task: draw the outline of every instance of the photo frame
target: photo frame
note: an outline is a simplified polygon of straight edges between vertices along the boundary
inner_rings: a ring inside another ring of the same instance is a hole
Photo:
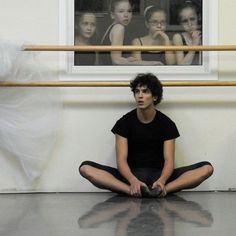
[[[150,6],[156,5],[166,11],[166,31],[172,42],[173,40],[173,35],[181,32],[182,28],[178,20],[176,9],[185,2],[191,2],[198,6],[198,22],[201,33],[201,41],[200,45],[217,45],[217,30],[218,26],[217,19],[218,0],[194,0],[190,1],[182,0],[133,0],[132,17],[129,27],[129,37],[130,43],[135,38],[141,37],[147,33],[145,26],[144,11]],[[217,67],[217,52],[209,52],[205,51],[200,53],[199,62],[193,65],[162,64],[164,65],[146,65],[142,66],[138,65],[128,65],[130,64],[119,65],[109,64],[105,65],[98,62],[83,65],[75,62],[75,53],[71,52],[64,55],[64,63],[67,68],[67,72],[73,74],[107,75],[112,74],[133,74],[148,71],[156,72],[159,74],[175,74],[176,78],[182,75],[192,74],[199,74],[204,75],[210,79],[213,77],[209,76]],[[76,40],[78,25],[78,17],[85,12],[92,12],[96,18],[96,27],[99,32],[97,38],[91,45],[99,45],[103,34],[112,22],[110,11],[110,0],[66,0],[60,0],[60,35],[61,43],[69,45],[77,45]],[[88,53],[88,58],[92,55]]]

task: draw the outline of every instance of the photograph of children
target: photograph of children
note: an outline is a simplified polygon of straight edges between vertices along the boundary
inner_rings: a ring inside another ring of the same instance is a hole
[[[113,45],[157,46],[182,45],[202,45],[202,21],[203,9],[202,0],[74,0],[74,45],[104,45],[108,46]],[[99,52],[90,51],[86,52],[75,52],[74,57],[74,66],[81,66],[88,65],[95,66],[113,66],[117,65],[122,66],[137,66],[141,65],[150,66],[163,66],[167,65],[176,66],[191,66],[202,65],[202,52],[198,51],[135,51],[129,52],[117,51]]]

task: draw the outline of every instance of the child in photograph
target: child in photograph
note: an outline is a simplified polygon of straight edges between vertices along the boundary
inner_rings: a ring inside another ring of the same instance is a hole
[[[202,41],[202,39],[201,41],[202,36],[198,22],[198,13],[197,8],[194,4],[189,1],[180,6],[178,13],[179,21],[184,31],[184,32],[180,33],[176,33],[173,38],[173,41],[174,45],[201,45]],[[177,64],[180,65],[197,65],[201,64],[201,55],[199,51],[177,51],[176,54]]]
[[[146,45],[150,46],[159,45],[172,45],[168,35],[166,33],[167,19],[165,11],[156,6],[148,6],[144,12],[145,24],[148,30],[148,35],[139,38],[135,38],[131,44],[139,46]],[[133,52],[133,56],[144,65],[166,65],[164,64],[171,65],[176,62],[174,53],[169,51],[143,51],[145,52],[138,51]]]
[[[96,44],[96,39],[95,41],[96,35],[96,17],[94,13],[88,12],[84,12],[78,16],[78,19],[76,18],[77,27],[75,29],[75,45],[91,45]],[[75,52],[74,59],[74,64],[77,65],[92,65],[96,64],[97,57],[95,51],[90,51],[92,52]]]
[[[113,0],[111,3],[111,18],[113,19],[113,23],[109,26],[104,35],[101,41],[102,46],[103,45],[122,45],[127,44],[127,36],[126,27],[130,24],[132,17],[132,8],[131,4],[129,0]],[[120,51],[112,51],[110,52],[105,52],[99,53],[100,57],[100,63],[104,65],[128,65],[135,64],[135,58],[131,57],[125,57],[125,54]]]

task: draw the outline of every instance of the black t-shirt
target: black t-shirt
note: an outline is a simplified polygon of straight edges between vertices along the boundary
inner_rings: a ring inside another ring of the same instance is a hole
[[[128,139],[128,158],[127,160],[130,168],[138,168],[142,167],[155,168],[162,169],[164,165],[164,156],[163,151],[164,141],[174,139],[179,137],[179,133],[175,124],[171,119],[161,112],[157,110],[154,118],[151,122],[146,124],[139,121],[137,114],[137,110],[135,109],[128,113],[118,120],[112,129],[112,132]]]

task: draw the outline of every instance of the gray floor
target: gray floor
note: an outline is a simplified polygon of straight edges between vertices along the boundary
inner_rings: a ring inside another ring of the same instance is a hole
[[[162,199],[135,199],[119,196],[109,193],[77,193],[43,194],[0,194],[0,236],[26,236],[30,235],[39,236],[75,236],[129,236],[133,235],[152,236],[158,235],[159,236],[201,236],[210,235],[231,236],[236,234],[236,192],[183,192],[175,195]]]

